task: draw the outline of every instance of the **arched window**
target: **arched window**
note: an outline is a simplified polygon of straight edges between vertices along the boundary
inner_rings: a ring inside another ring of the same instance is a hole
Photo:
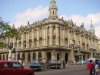
[[[36,53],[33,53],[33,60],[36,60]]]
[[[25,55],[26,54],[22,53],[22,59],[25,60]]]
[[[38,60],[42,58],[42,55],[40,51],[38,54]]]
[[[29,48],[32,48],[32,40],[30,38],[29,43]]]
[[[20,54],[18,53],[17,58],[19,61],[20,58]]]
[[[53,26],[53,34],[55,34],[56,33],[55,28],[57,27]]]
[[[23,44],[24,48],[26,48],[26,41],[24,41]]]
[[[47,52],[47,60],[51,60],[51,52]]]
[[[39,33],[40,37],[42,34],[42,28],[40,28]]]
[[[6,60],[8,60],[8,54],[6,54]]]
[[[35,29],[34,32],[34,37],[37,37],[37,29]]]
[[[32,60],[31,59],[30,53],[28,53],[28,61]]]

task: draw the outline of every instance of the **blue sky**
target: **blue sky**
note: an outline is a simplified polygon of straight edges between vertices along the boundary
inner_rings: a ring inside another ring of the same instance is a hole
[[[3,19],[5,21],[10,22],[8,23],[12,24],[14,23],[17,27],[21,25],[22,23],[23,25],[27,23],[27,21],[34,22],[34,21],[39,19],[39,20],[44,18],[47,17],[48,17],[48,8],[50,4],[50,0],[0,0],[0,15]],[[63,16],[65,19],[65,20],[72,19],[78,26],[83,22],[85,23],[85,27],[88,28],[89,28],[90,21],[92,18],[93,22],[94,26],[95,26],[96,34],[98,37],[100,34],[100,30],[99,32],[100,28],[100,0],[56,0],[57,3],[56,4],[58,8],[58,12],[59,16]]]

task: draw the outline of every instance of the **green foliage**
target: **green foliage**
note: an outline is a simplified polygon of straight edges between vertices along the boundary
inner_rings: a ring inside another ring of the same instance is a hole
[[[6,38],[6,37],[11,38],[15,37],[16,39],[20,39],[20,31],[14,27],[12,27],[7,23],[9,22],[5,22],[1,19],[3,18],[0,18],[0,39],[2,39],[2,40]],[[6,47],[6,44],[4,42],[0,42],[0,47],[3,48],[1,47]]]
[[[4,48],[7,47],[7,44],[3,43],[5,42],[0,42],[0,48]]]

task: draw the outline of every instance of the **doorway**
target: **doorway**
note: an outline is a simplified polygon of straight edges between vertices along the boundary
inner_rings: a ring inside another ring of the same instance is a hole
[[[47,60],[51,60],[51,52],[47,52]]]
[[[58,52],[57,55],[57,60],[60,60],[60,56]]]
[[[67,64],[68,60],[68,53],[65,53],[65,61]]]

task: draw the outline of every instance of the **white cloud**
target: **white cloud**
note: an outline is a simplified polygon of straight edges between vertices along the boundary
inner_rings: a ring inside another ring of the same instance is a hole
[[[26,10],[25,12],[17,13],[15,17],[14,24],[17,26],[15,27],[19,27],[22,23],[22,25],[26,25],[28,21],[31,23],[37,20],[39,20],[43,19],[48,16],[48,7],[40,6],[38,7],[33,9],[31,8]],[[61,15],[65,18],[63,19],[70,20],[71,19],[75,22],[73,23],[77,23],[75,24],[79,26],[83,23],[85,24],[85,27],[89,27],[89,26],[91,22],[92,19],[93,21],[93,23],[95,26],[96,35],[99,37],[100,37],[100,30],[99,32],[100,28],[100,24],[99,26],[100,22],[100,12],[98,13],[92,14],[86,15],[88,16],[76,15],[67,16],[65,15]]]
[[[15,16],[14,25],[15,23],[16,27],[19,27],[22,23],[22,25],[26,25],[28,21],[32,23],[33,22],[36,20],[39,20],[47,16],[48,12],[48,7],[39,6],[39,7],[33,9],[31,8],[26,10],[25,12],[19,13]]]
[[[100,39],[100,26],[98,26],[95,28],[96,34]]]
[[[73,15],[69,16],[63,15],[64,19],[69,20],[71,20],[72,19],[75,24],[76,22],[76,25],[80,26],[83,22],[85,25],[85,27],[89,27],[90,23],[91,25],[91,19],[95,27],[96,36],[97,35],[100,39],[100,12],[95,14],[90,14],[86,16],[77,15]]]

